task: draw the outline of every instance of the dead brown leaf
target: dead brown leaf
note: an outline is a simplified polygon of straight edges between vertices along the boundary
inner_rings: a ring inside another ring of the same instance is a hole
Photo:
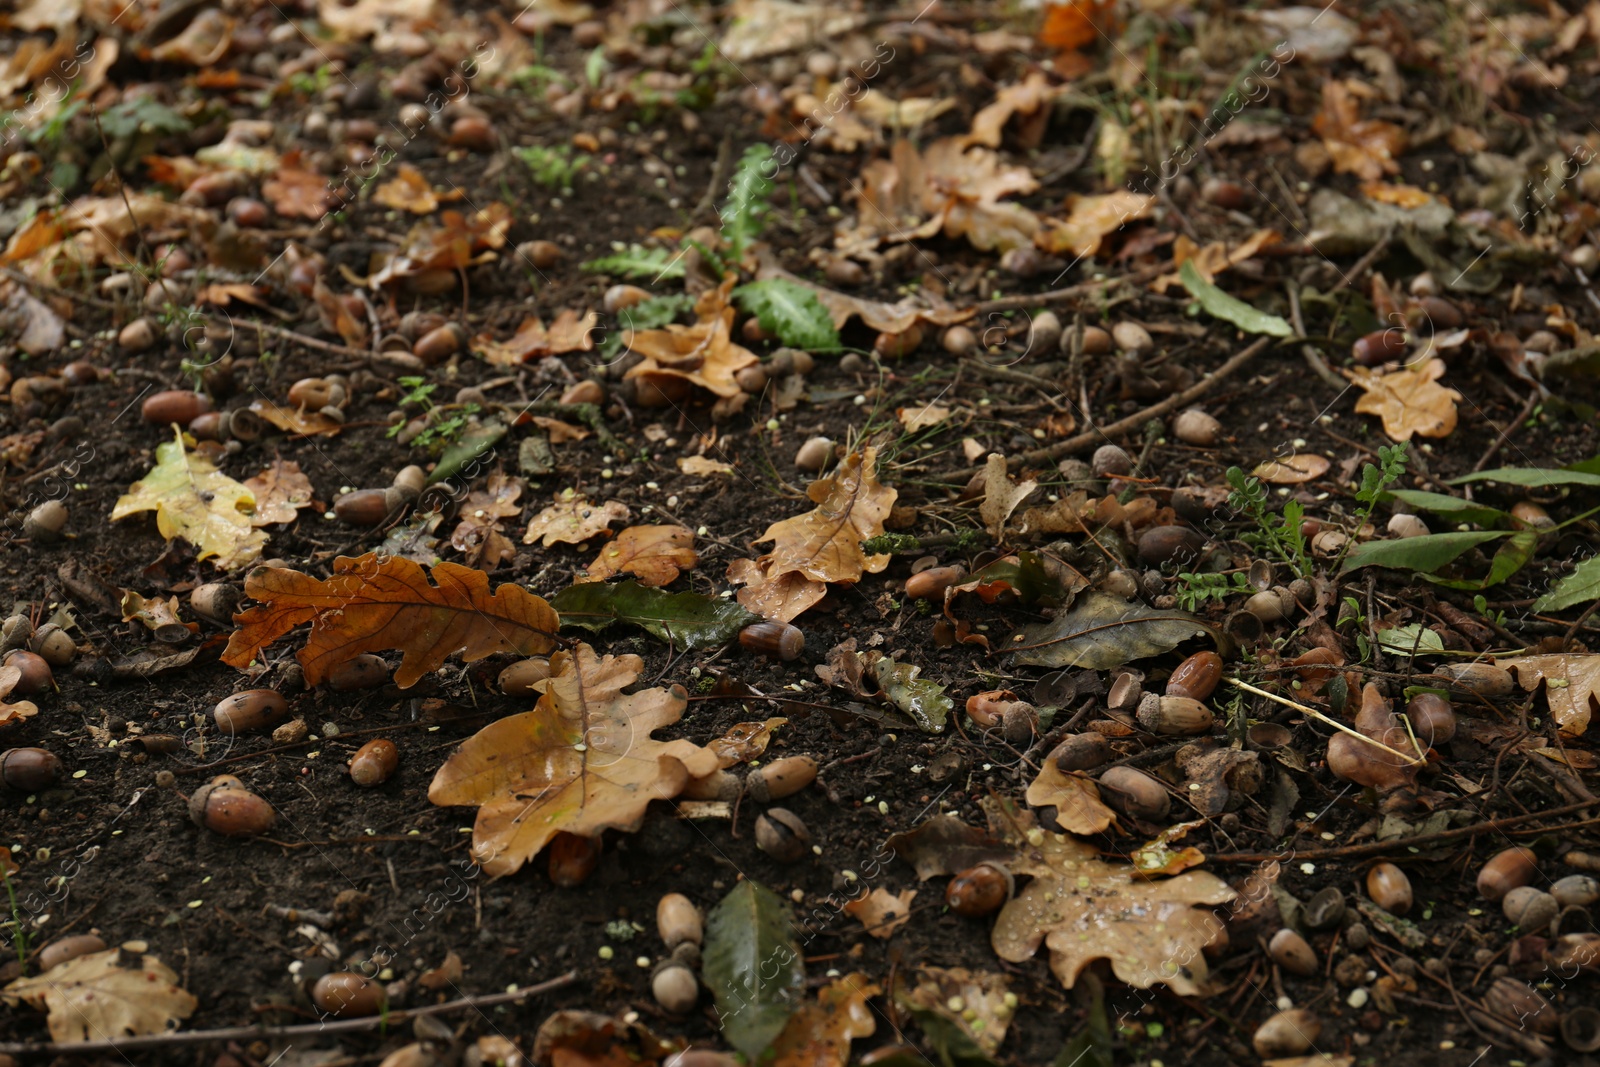
[[[904,993],[905,1001],[914,1009],[942,1015],[966,1033],[982,1050],[993,1056],[1002,1044],[1015,1010],[1006,1001],[1010,992],[1006,976],[1000,973],[925,966],[919,969],[918,984]]]
[[[438,208],[441,202],[460,199],[463,194],[459,189],[444,191],[434,188],[420,170],[408,163],[400,163],[396,169],[394,178],[379,185],[373,195],[374,202],[386,207],[421,215],[430,214]]]
[[[786,717],[772,717],[760,722],[747,722],[734,724],[722,736],[711,741],[706,747],[716,755],[719,768],[726,769],[758,758],[765,753],[774,731],[789,721]]]
[[[905,890],[898,894],[892,893],[882,887],[878,887],[845,905],[844,910],[862,923],[867,933],[877,939],[887,939],[909,921],[911,905],[918,894],[917,890]]]
[[[1321,477],[1330,469],[1331,463],[1326,457],[1313,453],[1296,453],[1263,462],[1253,469],[1252,475],[1269,484],[1284,485],[1307,483]]]
[[[1052,253],[1087,257],[1097,254],[1104,239],[1128,222],[1147,217],[1154,207],[1156,197],[1125,190],[1106,194],[1079,196],[1072,201],[1068,217],[1064,220],[1046,219],[1035,240],[1040,247]]]
[[[1007,520],[1019,504],[1034,492],[1039,483],[1031,479],[1014,483],[1007,471],[1007,464],[1004,456],[992,452],[987,458],[984,476],[984,496],[980,506],[980,517],[991,537],[997,542],[1004,541],[1004,528]]]
[[[758,560],[740,559],[730,563],[727,574],[728,581],[746,586],[736,594],[737,602],[747,610],[774,621],[789,622],[823,599],[827,592],[827,584],[794,571],[778,574],[769,573],[773,558],[765,555]]]
[[[884,524],[899,493],[881,484],[876,477],[876,449],[870,446],[846,456],[834,472],[811,483],[807,496],[819,506],[809,512],[771,525],[756,543],[773,541],[768,578],[793,571],[820,582],[857,581],[864,573],[880,573],[892,558],[887,554],[868,556],[862,551],[860,542],[884,533]]]
[[[257,399],[251,403],[250,409],[261,416],[266,421],[277,428],[293,434],[310,436],[317,435],[335,436],[342,429],[343,424],[319,412],[301,410],[281,406],[269,400]]]
[[[548,356],[593,349],[594,341],[591,332],[598,323],[598,315],[591,310],[580,319],[576,311],[565,308],[547,328],[537,316],[525,319],[511,339],[503,343],[494,341],[490,334],[482,334],[474,339],[473,349],[492,365],[509,366]]]
[[[254,525],[261,526],[295,521],[298,510],[312,504],[313,485],[296,462],[276,459],[269,467],[243,483],[255,497],[255,510],[251,520]]]
[[[699,560],[693,547],[694,535],[688,528],[678,525],[650,525],[629,527],[621,531],[613,541],[608,542],[588,568],[588,576],[578,581],[601,581],[620,573],[634,574],[643,585],[661,587],[671,584],[682,571],[693,568]]]
[[[897,408],[897,416],[907,433],[916,433],[939,424],[949,419],[953,409],[929,403],[910,407]]]
[[[265,181],[262,186],[262,193],[279,215],[318,220],[339,204],[339,200],[328,179],[319,173],[307,169],[301,165],[302,155],[297,151],[285,155],[275,176]]]
[[[1026,148],[1037,147],[1044,131],[1054,99],[1061,92],[1060,88],[1052,86],[1043,71],[1033,70],[1028,73],[1022,82],[1003,87],[997,93],[994,101],[978,112],[973,119],[970,133],[962,139],[964,144],[999,148],[1005,126],[1014,117],[1022,116],[1018,140]]]
[[[703,456],[680,457],[677,461],[677,465],[682,473],[693,475],[717,475],[733,473],[733,466],[725,462],[713,460]]]
[[[1322,84],[1322,108],[1312,122],[1313,130],[1320,136],[1337,173],[1353,174],[1366,181],[1374,181],[1399,171],[1397,157],[1405,150],[1407,141],[1404,130],[1395,124],[1379,120],[1360,119],[1360,106],[1349,82],[1331,77]]]
[[[794,1013],[773,1043],[770,1067],[843,1067],[850,1062],[850,1047],[853,1039],[872,1036],[876,1027],[875,1016],[867,1002],[882,991],[863,974],[856,973],[837,978],[818,991],[818,1002],[802,1004]]]
[[[488,571],[510,559],[515,553],[514,544],[504,535],[502,520],[518,516],[522,510],[518,500],[525,485],[520,479],[506,476],[502,471],[496,471],[488,476],[485,489],[472,490],[460,510],[461,519],[451,536],[451,545],[461,552],[466,565]]]
[[[651,383],[667,398],[683,395],[685,382],[701,387],[722,398],[732,398],[744,392],[734,377],[738,371],[759,362],[755,354],[731,340],[736,310],[728,303],[733,281],[731,277],[716,289],[708,290],[697,301],[695,309],[697,320],[693,325],[670,324],[663,328],[632,332],[627,339],[628,348],[645,358],[627,372],[626,377]]]
[[[1116,815],[1101,799],[1096,783],[1082,774],[1061,771],[1055,761],[1046,759],[1038,776],[1026,790],[1025,799],[1033,807],[1056,807],[1056,822],[1071,833],[1087,835],[1099,833],[1116,822]]]
[[[858,228],[846,241],[869,239],[898,242],[944,234],[954,238],[966,237],[978,249],[1004,251],[1031,244],[1040,224],[1035,214],[1021,205],[1001,200],[1007,196],[1035,192],[1038,182],[1026,168],[1004,166],[995,152],[981,147],[966,147],[958,137],[936,141],[920,154],[908,140],[896,141],[889,160],[876,160],[864,169],[858,190]]]
[[[1456,390],[1436,384],[1446,369],[1444,360],[1431,358],[1386,374],[1380,374],[1366,367],[1355,367],[1345,371],[1346,376],[1366,393],[1355,405],[1356,412],[1378,415],[1382,418],[1385,432],[1396,441],[1408,441],[1415,435],[1427,437],[1445,437],[1455,429],[1458,417],[1456,402],[1463,398]]]
[[[1522,656],[1498,661],[1499,665],[1514,672],[1524,690],[1532,693],[1543,683],[1551,715],[1563,734],[1573,738],[1584,733],[1600,701],[1600,654],[1574,654]]]
[[[523,544],[531,544],[543,538],[543,547],[549,548],[558,543],[581,543],[599,535],[610,536],[609,525],[615,521],[626,521],[631,514],[626,505],[616,501],[595,505],[568,488],[558,495],[556,502],[542,511],[531,521],[523,539]]]
[[[1274,230],[1262,229],[1256,231],[1243,241],[1230,248],[1225,242],[1212,242],[1203,247],[1198,246],[1187,235],[1179,234],[1173,242],[1173,271],[1159,277],[1151,283],[1151,290],[1164,293],[1173,286],[1181,286],[1180,270],[1186,262],[1193,262],[1205,280],[1212,281],[1221,273],[1252,257],[1263,248],[1277,243],[1281,236]]]
[[[122,949],[116,948],[80,956],[39,975],[15,980],[0,992],[0,996],[14,1004],[19,1000],[48,1011],[47,1023],[54,1042],[68,1043],[167,1033],[192,1014],[199,1001],[177,985],[177,975],[154,956],[144,955],[137,970],[118,966]]]

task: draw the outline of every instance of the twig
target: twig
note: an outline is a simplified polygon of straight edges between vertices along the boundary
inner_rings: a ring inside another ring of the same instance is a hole
[[[1572,624],[1562,637],[1560,648],[1562,653],[1567,653],[1575,637],[1585,622],[1600,609],[1600,600],[1597,600],[1588,607]]]
[[[978,304],[973,313],[979,316],[991,312],[1029,308],[1045,304],[1067,302],[1116,285],[1144,283],[1170,269],[1170,264],[1163,264],[1151,266],[1117,278],[1100,279],[1082,283],[1062,289],[1033,294],[1023,294],[1000,298]]]
[[[1262,337],[1236,354],[1215,371],[1188,389],[1118,421],[1102,427],[1095,427],[1075,436],[1049,446],[1009,457],[1007,461],[1008,469],[1054,461],[1059,458],[1100,444],[1116,436],[1142,429],[1146,422],[1192,402],[1209,391],[1268,347],[1272,338]],[[942,484],[965,484],[972,476],[973,468],[934,476],[932,480]]]
[[[1471,469],[1474,473],[1482,470],[1513,433],[1529,418],[1541,397],[1541,392],[1537,389],[1531,392],[1522,409],[1504,431],[1500,432]]]
[[[1308,366],[1325,382],[1342,393],[1349,384],[1331,369],[1312,345],[1306,344],[1301,346],[1303,357]],[[1290,304],[1291,320],[1297,334],[1307,336],[1303,320],[1299,295],[1295,284],[1292,280],[1285,283]]]
[[[479,1009],[521,1000],[570,985],[577,980],[577,971],[570,971],[553,979],[512,992],[466,997],[441,1004],[391,1012],[369,1017],[281,1027],[239,1027],[79,1042],[20,1042],[0,1043],[0,1054],[20,1056],[86,1054],[129,1051],[258,1039],[288,1038],[389,1028],[418,1017],[445,1014],[470,1009]]]
[[[1350,727],[1345,725],[1313,708],[1282,697],[1239,680],[1231,678],[1223,678],[1228,683],[1311,716],[1344,733],[1383,750],[1401,759],[1414,766],[1425,763],[1425,759],[1408,755],[1365,735]]]

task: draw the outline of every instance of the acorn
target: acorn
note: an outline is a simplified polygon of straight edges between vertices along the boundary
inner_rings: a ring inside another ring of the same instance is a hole
[[[1294,974],[1306,977],[1314,976],[1319,968],[1317,955],[1308,942],[1293,930],[1286,928],[1279,930],[1270,941],[1268,948],[1272,959],[1280,966]]]
[[[1571,1049],[1581,1052],[1589,1052],[1600,1050],[1600,1010],[1592,1007],[1581,1006],[1567,1009],[1560,1018],[1560,1032],[1563,1042]]]
[[[1475,662],[1462,664],[1447,664],[1435,668],[1434,675],[1447,681],[1449,689],[1468,695],[1474,695],[1492,699],[1508,697],[1515,691],[1516,685],[1510,672],[1492,663]]]
[[[660,1006],[671,1014],[683,1014],[692,1010],[699,1000],[699,985],[692,970],[681,961],[673,958],[664,961],[655,968],[651,981],[652,994]]]
[[[915,352],[921,345],[924,338],[923,331],[919,323],[914,323],[903,331],[878,333],[874,343],[874,353],[882,358],[899,358]]]
[[[538,270],[546,270],[554,267],[563,259],[564,254],[560,246],[553,241],[538,239],[524,242],[517,246],[518,253],[524,257]]]
[[[231,735],[264,729],[275,725],[287,717],[288,705],[284,697],[273,689],[253,689],[238,692],[225,698],[216,705],[213,712],[214,722],[223,733]]]
[[[1034,317],[1028,330],[1027,353],[1039,352],[1047,357],[1057,352],[1064,330],[1059,318],[1053,311],[1044,311]]]
[[[1132,474],[1132,460],[1128,453],[1119,446],[1112,444],[1099,446],[1091,457],[1090,468],[1095,478],[1124,477]]]
[[[1198,555],[1205,545],[1205,538],[1200,532],[1188,527],[1172,525],[1152,526],[1141,534],[1137,544],[1137,553],[1140,560],[1149,565],[1157,567],[1170,562],[1188,560]]]
[[[448,142],[451,146],[462,148],[475,152],[491,152],[499,141],[491,124],[481,116],[466,115],[456,119],[451,127]]]
[[[999,729],[1005,739],[1014,744],[1024,743],[1036,733],[1039,720],[1038,712],[1032,704],[1018,699],[1010,690],[995,690],[972,695],[966,702],[966,711],[975,723],[984,730]]]
[[[946,902],[952,911],[967,917],[980,917],[996,911],[1010,899],[1015,889],[1014,878],[1004,867],[985,863],[968,868],[955,875],[947,886],[945,896]]]
[[[534,687],[549,678],[550,668],[548,659],[544,657],[533,657],[509,665],[498,676],[497,685],[501,692],[508,696],[536,696],[540,691]]]
[[[971,329],[962,325],[955,325],[946,329],[941,338],[941,346],[950,354],[957,356],[965,356],[976,349],[978,341],[977,337]]]
[[[1519,1028],[1526,1026],[1541,1034],[1549,1035],[1555,1033],[1559,1027],[1558,1014],[1553,1006],[1528,983],[1508,975],[1496,979],[1483,997],[1484,1006],[1492,1013],[1515,1023]]]
[[[1320,931],[1332,929],[1340,925],[1347,912],[1347,908],[1343,894],[1337,886],[1326,886],[1311,897],[1302,910],[1302,922],[1305,927],[1314,931]]]
[[[76,642],[58,625],[48,622],[35,631],[29,642],[29,649],[44,659],[47,664],[54,668],[64,667],[71,664],[77,653]]]
[[[47,972],[55,967],[85,955],[106,951],[107,945],[103,939],[93,934],[85,934],[62,937],[51,942],[38,952],[35,962],[40,972]]]
[[[239,226],[253,229],[264,228],[270,222],[270,209],[262,201],[249,197],[236,197],[229,201],[225,209],[229,218]]]
[[[372,688],[385,684],[389,677],[389,668],[382,658],[373,654],[361,654],[334,667],[328,674],[327,683],[330,689],[341,692]]]
[[[659,936],[669,950],[686,943],[697,945],[703,942],[703,918],[699,908],[683,894],[669,893],[662,896],[658,902],[656,917]]]
[[[1253,615],[1265,625],[1287,618],[1294,610],[1296,606],[1293,596],[1286,588],[1279,586],[1255,593],[1245,601],[1244,610]]]
[[[383,784],[393,773],[398,764],[399,752],[393,742],[386,739],[374,739],[363,745],[352,757],[349,765],[350,777],[358,785],[370,788]]]
[[[1209,732],[1214,723],[1214,713],[1200,701],[1186,697],[1145,694],[1140,701],[1137,714],[1140,724],[1152,733],[1170,736],[1193,736]]]
[[[1138,354],[1154,349],[1154,341],[1148,330],[1140,324],[1132,321],[1123,321],[1115,324],[1111,331],[1112,338],[1117,348],[1123,351]]]
[[[1108,762],[1112,754],[1109,742],[1104,735],[1092,733],[1068,734],[1051,752],[1047,758],[1054,761],[1059,770],[1069,772],[1094,769]]]
[[[1114,341],[1110,332],[1099,326],[1088,325],[1083,328],[1082,339],[1082,353],[1089,355],[1105,355],[1111,353],[1114,348]],[[1064,337],[1071,337],[1070,330]]]
[[[738,642],[745,649],[787,662],[798,658],[804,650],[805,640],[803,632],[791,624],[769,620],[745,626],[738,634]]]
[[[1336,733],[1329,739],[1326,760],[1328,768],[1336,777],[1384,792],[1411,784],[1414,777],[1413,769],[1394,755],[1368,742],[1344,733]]]
[[[255,836],[267,832],[275,824],[275,813],[269,802],[244,787],[238,778],[231,775],[221,775],[196,790],[189,799],[189,808],[192,820],[198,825],[225,836]]]
[[[680,795],[683,799],[707,801],[711,800],[732,801],[739,798],[745,787],[739,778],[725,770],[720,768],[703,777],[690,779],[685,785]]]
[[[1212,416],[1199,409],[1189,409],[1179,414],[1174,418],[1172,426],[1174,436],[1185,443],[1199,447],[1213,447],[1221,436],[1222,428],[1220,423]]]
[[[46,749],[34,747],[11,748],[0,754],[0,781],[13,790],[29,793],[37,792],[51,787],[60,777],[62,766],[61,760]]]
[[[334,972],[321,976],[311,990],[311,999],[320,1012],[337,1018],[367,1017],[379,1014],[386,1008],[387,996],[383,985],[354,972]]]
[[[298,380],[290,386],[287,395],[290,404],[301,409],[320,410],[327,407],[343,407],[347,398],[346,388],[335,378],[308,377]]]
[[[1490,902],[1500,902],[1515,888],[1529,885],[1538,874],[1537,858],[1531,849],[1517,846],[1500,851],[1489,859],[1480,870],[1476,880],[1477,891]]]
[[[146,422],[159,426],[167,426],[175,423],[186,428],[195,418],[212,410],[212,403],[209,397],[189,390],[168,390],[155,393],[145,399],[141,406],[141,416]]]
[[[1508,920],[1526,933],[1535,933],[1545,930],[1555,919],[1560,911],[1560,906],[1552,895],[1531,885],[1522,885],[1510,889],[1501,901],[1503,913]]]
[[[602,404],[605,399],[605,390],[601,383],[592,379],[585,379],[571,385],[561,394],[560,402],[564,404]]]
[[[1556,881],[1550,888],[1550,893],[1562,907],[1580,906],[1585,907],[1600,901],[1600,880],[1588,875],[1576,874],[1564,877]]]
[[[1513,504],[1509,512],[1513,528],[1521,530],[1532,530],[1545,531],[1554,527],[1555,523],[1545,508],[1535,502],[1523,500]]]
[[[405,502],[400,496],[400,490],[391,489],[363,489],[344,494],[335,500],[333,509],[336,519],[350,525],[369,527],[381,525],[404,506]]]
[[[190,605],[196,613],[213,622],[230,626],[243,596],[235,586],[221,582],[213,582],[196,586],[189,594]]]
[[[811,850],[811,836],[803,821],[791,811],[781,808],[772,808],[758,817],[755,830],[756,843],[759,848],[781,863],[794,863],[805,857]]]
[[[427,475],[420,466],[413,464],[401,468],[392,480],[391,487],[399,497],[408,503],[416,501],[427,487]]]
[[[3,665],[17,667],[21,675],[13,687],[12,692],[21,696],[30,696],[48,692],[54,688],[53,675],[49,664],[42,656],[30,651],[18,649],[5,654]]]
[[[815,436],[805,441],[796,452],[794,462],[796,469],[808,473],[817,473],[825,468],[834,455],[834,442],[827,437]]]
[[[1399,539],[1428,535],[1430,531],[1425,522],[1418,516],[1411,514],[1396,514],[1391,517],[1386,525],[1387,531],[1393,536]]]
[[[1112,807],[1132,818],[1154,821],[1164,818],[1170,810],[1170,799],[1164,786],[1159,780],[1132,767],[1119,766],[1107,769],[1098,780],[1103,799]]]
[[[1366,883],[1368,895],[1378,906],[1395,915],[1405,915],[1413,905],[1413,892],[1409,879],[1403,870],[1393,863],[1383,862],[1375,865],[1367,874]]]
[[[141,316],[125,324],[119,331],[117,337],[118,346],[125,351],[133,353],[142,352],[152,347],[155,343],[159,332],[150,317]]]
[[[442,363],[463,349],[467,342],[466,332],[457,322],[448,322],[420,336],[412,346],[411,352],[426,365],[431,367]]]
[[[1176,697],[1184,697],[1199,701],[1206,700],[1214,691],[1221,679],[1223,671],[1223,661],[1217,653],[1212,651],[1201,651],[1188,656],[1173,671],[1166,684],[1166,695]]]
[[[601,838],[563,832],[556,833],[548,845],[548,872],[551,883],[562,888],[574,888],[587,880],[596,867],[603,850]]]
[[[1212,176],[1203,182],[1199,190],[1201,199],[1208,203],[1229,210],[1240,210],[1248,206],[1253,198],[1251,193],[1238,183]]]
[[[1322,1024],[1314,1014],[1305,1009],[1290,1009],[1278,1012],[1266,1020],[1255,1032],[1252,1043],[1256,1053],[1265,1059],[1284,1058],[1301,1055],[1311,1049],[1320,1035]]]
[[[1352,346],[1352,358],[1363,366],[1372,367],[1399,359],[1406,352],[1407,344],[1404,332],[1394,328],[1387,328],[1371,332],[1357,339]]]
[[[941,567],[932,567],[914,574],[906,580],[904,591],[908,598],[920,600],[943,599],[948,588],[964,581],[967,575],[965,568],[959,565],[950,565]]]
[[[792,755],[775,760],[750,772],[746,780],[746,788],[753,799],[762,803],[784,798],[799,792],[811,784],[816,778],[818,767],[817,761],[809,755]]]
[[[59,541],[69,516],[69,509],[60,500],[48,500],[30,509],[23,521],[22,531],[29,540],[40,544],[53,543]]]
[[[1450,701],[1434,693],[1418,693],[1408,702],[1407,713],[1412,725],[1412,729],[1418,740],[1426,747],[1432,747],[1450,741],[1456,733],[1457,723]]]

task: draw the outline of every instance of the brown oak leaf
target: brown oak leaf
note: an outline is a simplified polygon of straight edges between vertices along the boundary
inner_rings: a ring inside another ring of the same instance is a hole
[[[1600,654],[1560,654],[1523,656],[1498,661],[1499,665],[1514,672],[1523,688],[1531,694],[1543,682],[1551,716],[1566,736],[1578,736],[1584,733],[1600,701]]]
[[[294,522],[299,509],[308,507],[312,504],[313,485],[296,462],[278,459],[260,473],[242,483],[255,496],[255,511],[251,521],[257,526]]]
[[[17,979],[0,991],[0,997],[14,1003],[19,1000],[48,1010],[47,1021],[53,1041],[64,1043],[166,1033],[192,1014],[198,1005],[197,999],[177,985],[177,975],[154,956],[144,955],[136,970],[118,966],[122,950],[116,948],[80,956],[37,976]]]
[[[538,316],[526,318],[511,339],[505,342],[497,342],[488,334],[479,335],[473,342],[473,349],[492,365],[509,366],[548,356],[594,349],[594,340],[591,333],[598,323],[598,315],[591,310],[580,319],[577,311],[564,308],[547,328]]]
[[[769,1067],[843,1067],[850,1062],[850,1048],[852,1039],[870,1037],[876,1030],[876,1017],[867,1002],[882,991],[863,974],[855,973],[836,978],[828,985],[819,990],[817,1002],[802,1004],[789,1019],[773,1043]]]
[[[693,547],[694,533],[684,526],[669,525],[631,526],[621,531],[614,540],[603,546],[595,560],[588,566],[588,576],[577,581],[600,581],[620,573],[634,574],[643,585],[661,587],[671,584],[682,571],[693,568],[699,560]]]
[[[819,582],[858,581],[864,573],[878,573],[888,566],[890,554],[867,555],[861,548],[861,541],[881,535],[898,493],[877,481],[876,449],[870,446],[846,456],[834,472],[811,483],[807,496],[818,505],[812,511],[772,524],[756,542],[774,542],[766,573],[769,579],[792,571]]]
[[[823,599],[827,592],[827,584],[794,571],[774,575],[770,574],[771,556],[764,556],[757,560],[740,559],[730,563],[727,574],[729,581],[746,586],[736,594],[737,602],[747,610],[774,621],[789,622]]]
[[[1102,832],[1117,821],[1115,814],[1102,800],[1095,782],[1083,775],[1060,770],[1055,761],[1047,758],[1043,763],[1040,773],[1026,791],[1025,798],[1028,804],[1035,807],[1053,806],[1056,810],[1056,822],[1069,832],[1086,835]]]
[[[451,545],[461,552],[467,565],[490,571],[515,555],[514,545],[503,533],[502,520],[520,515],[521,506],[517,501],[524,487],[521,480],[497,471],[488,476],[486,488],[472,491],[460,510],[461,520],[451,536]]]
[[[905,890],[897,895],[879,886],[845,905],[844,910],[862,923],[867,933],[877,939],[887,939],[909,921],[911,905],[918,894],[918,890]]]
[[[1356,402],[1355,411],[1382,417],[1385,432],[1396,441],[1408,441],[1414,435],[1429,437],[1445,437],[1455,429],[1458,417],[1456,403],[1463,397],[1456,390],[1436,384],[1446,369],[1443,360],[1434,358],[1383,375],[1362,366],[1345,371],[1351,381],[1367,393]]]
[[[543,547],[551,547],[558,543],[581,543],[599,535],[609,536],[609,524],[615,521],[626,521],[631,513],[625,504],[615,501],[596,506],[569,488],[558,495],[556,503],[546,508],[531,521],[523,539],[523,544],[531,544],[543,538]]]

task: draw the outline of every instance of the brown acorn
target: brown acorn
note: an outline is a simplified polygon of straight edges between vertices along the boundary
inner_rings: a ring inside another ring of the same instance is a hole
[[[662,896],[658,902],[656,916],[659,935],[669,950],[686,943],[698,945],[703,941],[703,918],[699,908],[683,894],[669,893]]]
[[[911,576],[905,583],[905,595],[912,599],[943,599],[948,588],[965,580],[966,576],[965,568],[959,565],[952,565],[940,567],[932,567]]]
[[[980,864],[957,873],[947,886],[945,896],[947,905],[958,914],[970,917],[980,917],[994,912],[1006,903],[1014,893],[1014,878],[1004,867],[988,864]]]
[[[46,749],[34,747],[12,748],[0,754],[0,782],[15,791],[31,793],[49,788],[59,779],[62,768],[61,760]]]
[[[1558,1030],[1560,1024],[1556,1008],[1527,982],[1507,975],[1496,979],[1482,999],[1490,1012],[1521,1027],[1526,1026],[1541,1034],[1550,1035]]]
[[[226,583],[214,582],[203,584],[194,588],[190,593],[189,598],[190,605],[196,613],[213,622],[226,625],[231,624],[241,599],[241,594],[237,588]]]
[[[1016,694],[1008,690],[995,690],[972,695],[966,702],[966,711],[975,723],[984,730],[998,729],[1006,740],[1014,744],[1025,742],[1036,733],[1039,720],[1037,709],[1030,703],[1017,699]]]
[[[1398,359],[1406,352],[1407,344],[1404,332],[1394,327],[1370,332],[1355,341],[1352,347],[1352,357],[1363,366],[1372,367]]]
[[[156,393],[145,399],[141,406],[141,416],[145,421],[157,426],[166,426],[175,423],[186,428],[196,417],[212,410],[212,401],[202,394],[186,390],[168,390]]]
[[[1054,761],[1059,769],[1066,772],[1088,770],[1101,766],[1111,759],[1112,751],[1106,736],[1094,733],[1067,734],[1047,758]]]
[[[1109,768],[1098,779],[1103,798],[1107,804],[1130,817],[1145,820],[1157,820],[1165,817],[1170,809],[1170,798],[1163,784],[1157,779],[1135,768],[1121,766]]]
[[[802,631],[790,624],[770,620],[752,624],[742,629],[738,636],[739,644],[746,649],[786,661],[793,661],[803,652],[806,640]]]
[[[1193,736],[1209,732],[1214,723],[1214,714],[1200,701],[1187,697],[1144,694],[1139,705],[1137,715],[1140,724],[1152,733],[1169,736]]]
[[[1392,863],[1383,862],[1374,866],[1367,874],[1366,883],[1368,895],[1378,906],[1395,915],[1405,915],[1413,905],[1413,892],[1409,879],[1401,868]]]
[[[561,395],[560,400],[561,404],[602,404],[605,400],[605,387],[599,382],[593,379],[584,379],[568,387]]]
[[[1204,701],[1213,693],[1221,678],[1223,671],[1223,662],[1220,656],[1212,651],[1201,651],[1191,655],[1181,662],[1169,678],[1166,687],[1167,695]]]
[[[226,697],[215,706],[213,716],[217,726],[224,733],[230,735],[264,729],[275,725],[287,717],[288,703],[280,693],[270,689],[253,689],[239,692]]]
[[[466,332],[458,323],[450,322],[428,332],[416,340],[412,347],[412,353],[427,366],[434,366],[444,362],[450,357],[463,349],[467,341]]]
[[[327,682],[330,689],[341,692],[372,688],[385,684],[390,676],[388,666],[382,658],[373,654],[362,654],[336,666],[328,673]]]
[[[40,950],[34,962],[41,973],[46,972],[59,965],[88,954],[106,951],[107,945],[103,939],[93,934],[85,934],[62,937],[53,941]]]
[[[1451,691],[1493,699],[1508,697],[1516,690],[1516,684],[1510,672],[1492,663],[1477,662],[1471,663],[1443,665],[1435,668],[1435,676],[1445,679]]]
[[[338,380],[326,378],[312,377],[298,380],[290,386],[287,396],[290,404],[296,407],[311,410],[320,410],[327,407],[343,407],[347,397],[346,389]]]
[[[318,979],[311,992],[311,999],[320,1012],[336,1018],[368,1017],[379,1014],[386,1006],[387,997],[383,985],[354,972],[333,972]]]
[[[1531,849],[1517,846],[1500,851],[1488,860],[1480,870],[1476,880],[1476,888],[1484,898],[1493,902],[1501,902],[1512,889],[1531,884],[1538,873],[1537,857]]]
[[[563,831],[556,834],[548,844],[548,873],[552,884],[562,888],[573,888],[583,883],[595,870],[602,852],[602,842],[600,838],[574,834]]]
[[[1160,566],[1169,562],[1188,560],[1199,554],[1205,543],[1205,537],[1194,529],[1181,526],[1166,525],[1151,527],[1140,536],[1137,546],[1137,554],[1141,561],[1152,566]]]
[[[267,832],[275,824],[275,813],[269,802],[244,787],[238,778],[230,775],[222,775],[196,790],[189,800],[191,819],[198,825],[225,836],[256,836]]]
[[[1456,733],[1457,724],[1456,717],[1449,700],[1434,693],[1418,693],[1408,702],[1407,713],[1412,725],[1412,729],[1418,740],[1425,747],[1433,747],[1450,741]]]
[[[77,654],[77,645],[59,625],[48,623],[39,628],[29,641],[29,649],[42,658],[53,668],[69,666]]]
[[[1292,930],[1285,928],[1276,933],[1269,944],[1269,953],[1274,961],[1290,972],[1307,978],[1314,975],[1318,972],[1318,961],[1316,953],[1303,937]]]
[[[497,679],[497,685],[501,692],[508,696],[534,696],[539,692],[533,687],[549,678],[550,670],[549,659],[542,657],[535,657],[516,662],[503,669]]]
[[[803,821],[791,811],[783,808],[772,808],[758,817],[755,830],[757,847],[782,863],[796,863],[811,852],[811,836]]]
[[[392,498],[393,489],[362,489],[345,494],[335,500],[333,510],[336,518],[340,521],[353,526],[371,527],[381,525],[403,505],[403,501]]]
[[[30,696],[48,692],[54,688],[53,674],[49,664],[42,656],[30,651],[19,649],[6,653],[2,665],[16,667],[21,674],[11,692],[21,696]]]
[[[362,746],[353,756],[349,766],[351,779],[358,785],[369,788],[379,786],[392,775],[398,764],[399,752],[393,742],[386,739],[374,739]]]
[[[922,344],[924,335],[920,324],[915,323],[901,332],[883,332],[878,335],[874,343],[874,353],[883,358],[900,358],[916,351]]]
[[[790,796],[804,789],[815,780],[818,768],[817,760],[808,755],[794,755],[775,760],[750,772],[746,780],[746,787],[751,797],[761,803],[765,803]]]
[[[31,541],[40,544],[49,544],[60,540],[69,515],[68,507],[59,500],[48,500],[30,509],[23,522],[23,533]]]

